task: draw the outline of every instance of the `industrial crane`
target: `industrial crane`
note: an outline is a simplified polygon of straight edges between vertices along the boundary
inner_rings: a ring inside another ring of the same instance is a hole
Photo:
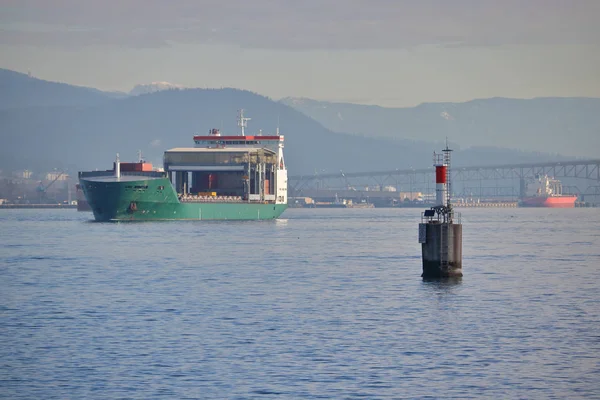
[[[61,178],[61,176],[65,174],[65,171],[61,170],[56,175],[52,181],[46,185],[44,186],[42,181],[40,181],[40,183],[37,188],[37,191],[39,195],[40,204],[43,200],[47,200],[47,191],[57,180]]]

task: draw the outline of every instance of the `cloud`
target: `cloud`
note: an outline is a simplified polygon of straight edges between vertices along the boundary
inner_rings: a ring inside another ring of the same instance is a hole
[[[200,0],[128,0],[99,2],[94,0],[4,0],[3,12],[0,16],[0,42],[11,45],[70,46],[104,45],[146,48],[167,46],[173,43],[232,45],[248,48],[303,50],[314,49],[402,49],[421,45],[464,46],[485,46],[511,44],[600,44],[600,30],[596,20],[600,12],[600,2],[596,0],[580,0],[573,2],[558,0],[420,0],[416,1],[396,0]]]
[[[120,46],[139,48],[155,48],[168,46],[168,44],[162,36],[153,31],[125,31],[116,29],[108,30],[104,29],[86,30],[64,30],[39,31],[0,30],[0,44],[22,46],[56,46],[70,48],[99,45]]]

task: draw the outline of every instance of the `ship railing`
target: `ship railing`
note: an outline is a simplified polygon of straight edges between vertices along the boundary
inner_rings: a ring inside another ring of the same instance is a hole
[[[154,177],[164,177],[166,172],[160,171],[120,171],[121,176],[131,176]],[[107,171],[82,171],[78,172],[78,178],[106,177],[114,176],[114,171],[109,170]]]
[[[121,176],[127,175],[130,176],[134,176],[153,177],[163,177],[167,174],[163,171],[121,171]]]
[[[242,202],[242,196],[211,196],[189,195],[183,195],[178,198],[182,202],[197,202],[212,203],[219,202],[217,203],[226,202]]]

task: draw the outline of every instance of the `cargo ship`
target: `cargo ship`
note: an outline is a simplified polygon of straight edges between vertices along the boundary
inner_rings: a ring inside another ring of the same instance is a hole
[[[574,208],[577,197],[577,195],[563,194],[562,185],[560,181],[549,177],[546,175],[537,174],[534,181],[527,183],[526,188],[525,196],[520,200],[519,205],[523,207],[539,207],[562,208]]]
[[[111,170],[101,173],[95,171],[79,173],[79,184],[96,221],[194,220],[262,220],[278,218],[287,208],[287,170],[283,154],[284,136],[279,134],[278,127],[276,135],[245,135],[248,120],[240,109],[238,123],[241,128],[241,134],[225,136],[217,129],[210,129],[207,135],[193,136],[195,147],[169,149],[164,152],[162,169],[156,171],[149,162],[121,163],[118,154]]]

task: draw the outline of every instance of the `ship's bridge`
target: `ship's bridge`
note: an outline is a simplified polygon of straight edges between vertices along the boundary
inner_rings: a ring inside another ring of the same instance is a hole
[[[269,149],[259,148],[232,148],[176,148],[168,150],[164,153],[164,165],[165,171],[243,171],[250,164],[277,164],[277,153]]]
[[[213,149],[218,148],[225,148],[230,146],[238,148],[266,148],[277,152],[278,146],[284,142],[284,135],[258,135],[254,136],[248,135],[240,136],[242,135],[221,136],[219,131],[213,128],[210,135],[202,136],[194,136],[195,148],[209,148]]]

